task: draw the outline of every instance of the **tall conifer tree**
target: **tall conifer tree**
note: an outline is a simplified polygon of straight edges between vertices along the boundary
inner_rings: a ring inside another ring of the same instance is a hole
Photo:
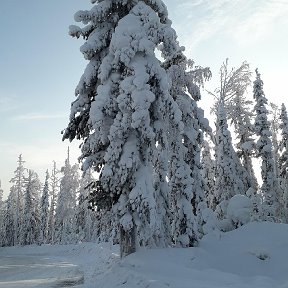
[[[211,129],[208,122],[204,117],[204,111],[197,106],[197,102],[201,97],[199,86],[203,85],[204,81],[209,80],[211,75],[210,68],[194,67],[194,62],[186,58],[183,54],[183,48],[179,47],[175,35],[174,39],[169,39],[171,43],[175,43],[173,49],[170,49],[170,55],[165,60],[163,64],[167,71],[172,84],[170,91],[171,95],[178,105],[181,111],[184,128],[182,133],[177,129],[170,129],[170,137],[172,158],[170,168],[170,184],[172,191],[172,208],[174,221],[173,222],[173,236],[177,244],[185,247],[192,246],[198,241],[201,236],[201,221],[197,220],[202,218],[200,208],[204,202],[203,181],[201,174],[200,152],[203,139],[203,130],[211,134]]]
[[[12,194],[14,194],[12,198],[16,197],[15,208],[15,210],[13,214],[14,218],[13,223],[14,221],[14,237],[13,244],[15,245],[19,244],[19,238],[21,226],[22,226],[24,209],[24,204],[25,182],[26,174],[25,176],[26,169],[24,166],[25,161],[23,161],[21,153],[18,158],[18,164],[17,168],[14,172],[14,176],[10,181],[12,184],[11,190],[13,190]]]
[[[76,194],[78,190],[79,182],[78,165],[76,164],[72,166],[70,163],[69,154],[69,149],[68,152],[68,156],[65,161],[65,165],[61,169],[63,176],[61,179],[60,186],[55,213],[55,232],[54,241],[59,244],[66,244],[74,242],[76,239],[74,228],[75,228],[74,222],[75,218],[76,200]]]
[[[253,92],[254,98],[256,102],[254,109],[256,113],[255,124],[255,129],[258,139],[256,145],[257,151],[257,155],[262,161],[261,170],[261,174],[263,182],[261,189],[262,194],[264,198],[264,203],[263,210],[265,219],[270,219],[275,220],[279,211],[278,207],[279,201],[279,188],[277,184],[276,174],[275,169],[275,164],[273,156],[271,136],[272,136],[271,130],[271,126],[268,120],[267,98],[265,96],[263,89],[263,82],[260,77],[258,70],[256,70],[256,79],[253,85]]]
[[[54,244],[55,228],[55,211],[57,202],[57,198],[59,190],[60,181],[59,176],[58,178],[59,174],[60,173],[56,167],[56,163],[57,162],[53,161],[53,167],[50,179],[50,195],[49,195],[51,200],[50,202],[50,206],[48,220],[48,235],[47,235],[49,243]]]
[[[283,212],[284,220],[287,224],[288,220],[288,119],[287,112],[286,108],[284,104],[282,104],[281,109],[280,120],[281,138],[280,142],[279,149],[281,152],[279,160],[279,170],[280,182],[282,193]]]
[[[225,60],[220,69],[220,87],[216,89],[214,93],[208,92],[216,98],[216,102],[211,111],[217,112],[219,102],[223,100],[227,116],[227,121],[230,120],[234,127],[236,138],[236,144],[237,154],[240,161],[236,157],[237,164],[237,168],[239,175],[242,179],[245,191],[252,187],[255,194],[258,186],[252,163],[252,157],[254,153],[255,147],[253,136],[254,132],[251,122],[253,115],[250,108],[252,101],[247,100],[245,96],[246,90],[251,83],[251,73],[249,65],[247,62],[243,62],[239,68],[228,69],[228,59]]]
[[[3,200],[3,196],[4,192],[1,186],[1,179],[0,182],[0,246],[2,246],[4,242],[4,209],[5,204]]]
[[[19,240],[20,238],[20,244],[23,245],[38,244],[40,235],[40,213],[39,208],[41,184],[37,174],[33,171],[29,169],[28,176],[26,182],[26,188],[24,196],[24,209],[22,225],[21,226]]]
[[[46,174],[46,176],[43,190],[41,198],[40,207],[40,232],[40,243],[47,243],[48,230],[48,226],[49,206],[49,174],[47,169]]]
[[[271,137],[272,143],[272,150],[275,166],[275,170],[276,178],[278,179],[280,175],[279,166],[279,159],[280,157],[279,152],[280,147],[279,146],[278,136],[280,132],[280,125],[279,120],[281,117],[281,110],[276,104],[272,103],[270,103],[270,108],[271,106],[272,111],[269,111],[269,114],[272,114],[271,125],[272,139]]]
[[[72,104],[70,123],[64,133],[64,138],[72,139],[77,138],[85,140],[82,146],[83,170],[93,167],[100,173],[98,189],[95,200],[99,208],[104,208],[111,212],[113,203],[114,222],[119,223],[121,244],[121,255],[126,255],[135,251],[137,245],[149,246],[156,245],[165,245],[168,226],[163,225],[168,213],[163,204],[168,203],[166,177],[169,146],[168,135],[170,127],[177,127],[178,131],[182,131],[181,113],[177,105],[169,93],[169,80],[166,73],[155,54],[155,50],[171,33],[171,22],[168,18],[166,6],[160,1],[103,0],[93,2],[97,4],[89,11],[81,11],[75,14],[76,21],[82,22],[86,25],[83,29],[72,25],[70,32],[71,36],[82,37],[87,40],[81,48],[85,58],[90,61],[76,89],[77,100]],[[162,52],[169,54],[169,44]],[[154,173],[161,168],[161,173]]]
[[[93,221],[95,221],[95,212],[87,208],[89,207],[88,198],[91,191],[91,183],[95,182],[91,169],[88,169],[83,176],[80,181],[80,185],[78,198],[77,205],[75,213],[75,232],[77,235],[77,241],[91,241],[93,233],[92,228],[93,230]],[[107,216],[103,215],[103,219]]]
[[[224,100],[220,101],[218,106],[216,126],[215,145],[215,195],[218,203],[218,207],[216,208],[219,218],[221,219],[225,218],[227,210],[228,201],[236,194],[244,194],[244,185],[242,180],[242,176],[237,168],[237,156],[234,149],[232,145],[232,140],[230,132],[228,129],[227,118],[224,104]]]
[[[13,186],[12,186],[6,202],[6,208],[4,212],[4,225],[3,230],[4,230],[2,246],[11,246],[16,245],[15,240],[15,219],[15,214],[17,199],[17,195],[15,190]]]
[[[201,161],[201,172],[204,183],[203,182],[203,187],[208,207],[214,210],[215,210],[217,203],[214,190],[215,186],[215,161],[212,157],[211,152],[212,149],[208,141],[204,141],[203,146]]]

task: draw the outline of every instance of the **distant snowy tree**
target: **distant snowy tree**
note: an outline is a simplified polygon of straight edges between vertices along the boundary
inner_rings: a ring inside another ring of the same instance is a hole
[[[285,206],[284,202],[284,198],[283,191],[281,188],[280,166],[280,150],[279,141],[280,127],[281,109],[275,104],[270,102],[270,105],[271,109],[268,114],[271,114],[270,118],[271,128],[272,138],[271,136],[272,144],[272,152],[275,168],[276,182],[277,192],[276,190],[277,196],[277,202],[279,206],[278,207],[277,217],[282,221],[285,221],[286,216],[285,215],[287,212],[284,207]]]
[[[55,232],[54,241],[59,244],[66,244],[74,242],[76,237],[74,229],[74,224],[76,204],[76,194],[78,190],[79,185],[79,181],[78,164],[71,166],[69,158],[69,151],[68,156],[65,162],[65,166],[61,169],[63,176],[60,183],[60,187],[55,214]]]
[[[234,127],[234,130],[236,137],[235,143],[238,157],[241,161],[243,168],[239,164],[238,171],[242,170],[242,176],[245,191],[252,187],[256,193],[258,186],[252,163],[252,158],[255,149],[255,145],[253,137],[254,133],[251,121],[253,114],[250,108],[252,101],[246,99],[245,94],[246,90],[251,83],[251,73],[249,65],[247,62],[243,62],[239,68],[232,68],[229,72],[228,65],[228,59],[225,60],[227,61],[223,63],[220,69],[220,88],[217,88],[214,93],[208,92],[216,98],[216,102],[212,109],[212,111],[216,112],[220,99],[223,99],[228,121],[229,119]]]
[[[243,173],[243,182],[245,191],[251,188],[256,192],[258,188],[258,185],[253,166],[252,159],[255,153],[255,139],[253,138],[254,134],[254,127],[251,122],[253,115],[249,107],[252,102],[245,99],[244,95],[236,95],[234,99],[234,105],[230,105],[230,109],[234,113],[230,112],[230,119],[232,124],[234,125],[236,137],[236,144],[237,154],[244,168]]]
[[[2,188],[1,183],[1,179],[0,181],[0,209],[2,209],[4,204],[3,199],[4,194],[4,190]]]
[[[217,204],[218,204],[216,209],[220,219],[225,217],[227,208],[228,202],[234,195],[239,194],[245,194],[244,185],[242,179],[242,175],[243,174],[239,173],[236,153],[232,145],[231,135],[228,129],[226,111],[225,112],[224,102],[220,101],[218,106],[216,126],[215,147],[215,193]]]
[[[281,117],[281,110],[276,104],[272,103],[270,103],[270,106],[272,110],[270,113],[272,114],[271,125],[272,139],[272,149],[275,166],[275,171],[276,177],[278,180],[280,172],[279,169],[279,156],[280,158],[279,151],[280,147],[279,146],[278,136],[280,131],[280,124],[279,120]]]
[[[47,169],[46,174],[46,176],[43,190],[41,198],[40,207],[40,240],[39,238],[40,243],[47,243],[48,227],[49,206],[49,174]]]
[[[4,242],[4,214],[5,204],[3,200],[3,196],[4,192],[1,186],[1,179],[0,182],[0,246],[2,246]]]
[[[205,198],[207,202],[207,206],[212,209],[215,210],[217,203],[215,196],[215,190],[214,192],[215,182],[215,161],[212,157],[211,152],[212,148],[210,146],[208,141],[204,141],[203,143],[203,147],[201,161],[201,173],[203,180],[203,187],[205,195]]]
[[[75,231],[77,235],[77,241],[91,241],[93,233],[93,225],[95,221],[95,211],[88,209],[89,205],[89,201],[88,197],[91,192],[91,188],[89,188],[90,184],[94,182],[95,180],[92,174],[91,169],[88,169],[83,176],[80,181],[80,185],[79,192],[78,201],[75,213]]]
[[[288,220],[288,119],[287,112],[286,108],[284,104],[282,104],[281,109],[280,120],[281,120],[280,124],[281,134],[281,138],[280,142],[279,149],[281,152],[279,160],[279,170],[280,182],[282,193],[282,201],[284,210],[283,212],[284,216],[284,220],[287,224]]]
[[[205,81],[210,79],[211,73],[209,68],[203,68],[199,66],[194,66],[194,62],[186,58],[183,54],[184,47],[179,47],[174,30],[160,47],[164,61],[162,65],[167,71],[171,84],[170,93],[178,105],[182,113],[182,120],[184,127],[182,134],[177,128],[171,127],[169,135],[172,156],[169,174],[170,174],[170,184],[172,191],[172,207],[171,207],[174,220],[172,225],[174,241],[179,245],[184,246],[192,246],[199,240],[200,236],[201,224],[198,223],[200,203],[204,201],[203,186],[203,181],[200,171],[201,166],[200,161],[200,149],[203,139],[203,130],[211,134],[211,129],[208,122],[204,117],[204,113],[202,109],[198,108],[197,102],[201,97],[199,86],[202,86]]]
[[[168,130],[172,124],[182,131],[181,113],[169,93],[169,82],[166,74],[155,54],[155,50],[171,32],[171,22],[167,16],[167,10],[162,1],[130,1],[118,0],[112,3],[108,0],[99,2],[89,11],[81,11],[75,14],[76,21],[82,22],[86,25],[83,29],[75,26],[70,27],[70,34],[77,37],[82,36],[86,41],[81,50],[85,58],[90,61],[76,89],[77,100],[72,103],[70,122],[62,137],[72,140],[76,138],[85,140],[82,146],[83,169],[87,170],[90,166],[100,172],[98,190],[95,200],[99,209],[111,211],[113,203],[113,212],[117,217],[120,229],[120,239],[121,255],[125,256],[135,251],[137,245],[149,246],[165,242],[163,227],[167,212],[159,203],[167,203],[167,195],[164,172],[162,178],[156,181],[154,172],[158,164],[170,159],[166,157]]]
[[[23,220],[22,225],[20,231],[20,244],[22,245],[39,244],[40,228],[40,217],[39,204],[41,189],[41,184],[37,174],[33,170],[29,170],[24,198],[24,207]]]
[[[209,94],[213,96],[216,100],[216,104],[212,107],[212,111],[216,113],[218,108],[217,108],[220,101],[224,101],[224,103],[228,119],[233,119],[233,116],[235,116],[234,110],[235,104],[235,98],[240,96],[241,97],[244,95],[248,87],[251,83],[251,77],[252,73],[251,73],[249,65],[247,62],[243,62],[239,68],[233,68],[229,71],[228,64],[228,59],[222,64],[220,70],[220,87],[215,89],[215,91],[213,92],[208,91]]]
[[[191,176],[192,172],[189,166],[185,161],[186,149],[184,150],[182,143],[182,138],[180,134],[176,132],[179,136],[179,138],[173,137],[172,153],[171,166],[171,175],[170,180],[172,201],[171,206],[173,212],[173,216],[172,230],[174,241],[177,246],[187,247],[191,246],[195,243],[196,239],[195,222],[195,216],[193,213],[192,205],[191,205],[193,194],[193,180]]]
[[[182,112],[182,120],[184,124],[184,130],[182,136],[176,129],[175,136],[171,135],[173,145],[171,146],[177,149],[171,150],[175,153],[171,163],[173,164],[173,159],[177,162],[176,167],[171,166],[171,185],[174,185],[176,205],[177,209],[174,214],[174,218],[180,223],[176,225],[180,231],[182,246],[193,246],[200,238],[201,224],[197,221],[198,216],[201,217],[198,212],[199,204],[204,202],[203,183],[201,172],[200,154],[201,150],[201,146],[203,139],[203,132],[201,129],[201,122],[204,118],[200,110],[197,106],[196,101],[189,97],[189,95],[181,94],[178,97],[177,102]],[[188,237],[191,240],[185,243],[184,239]],[[185,217],[190,220],[185,223]],[[177,181],[175,184],[175,176]]]
[[[6,202],[6,208],[4,211],[4,223],[3,227],[4,233],[3,235],[2,246],[11,246],[16,245],[15,240],[15,214],[17,203],[17,196],[16,192],[15,187],[12,186]]]
[[[50,179],[50,189],[48,189],[50,192],[50,206],[48,220],[48,232],[47,239],[48,243],[54,244],[55,226],[55,212],[57,201],[57,197],[59,190],[60,181],[59,176],[60,171],[56,168],[56,163],[57,162],[53,161],[53,166],[52,173]]]
[[[272,136],[271,130],[271,126],[268,120],[267,100],[264,94],[263,89],[263,82],[260,77],[258,70],[256,70],[256,79],[253,86],[253,92],[254,98],[256,102],[254,109],[256,113],[255,124],[255,129],[258,139],[256,144],[257,152],[257,156],[262,159],[261,174],[263,182],[261,187],[261,191],[263,195],[264,199],[263,215],[265,219],[276,219],[278,215],[279,209],[277,212],[278,206],[278,198],[279,188],[277,184],[274,159],[273,157],[271,136]]]
[[[18,166],[16,170],[14,172],[14,177],[9,181],[12,185],[11,189],[15,195],[16,199],[15,208],[13,215],[14,215],[14,221],[13,219],[14,225],[14,236],[13,245],[15,245],[19,244],[19,241],[20,229],[22,225],[24,208],[24,198],[25,184],[25,180],[26,174],[25,176],[26,169],[24,166],[24,162],[22,158],[22,157],[21,153],[18,158]]]

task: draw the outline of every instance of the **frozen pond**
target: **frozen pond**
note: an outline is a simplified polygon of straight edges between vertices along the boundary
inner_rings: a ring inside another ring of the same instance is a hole
[[[0,254],[0,287],[3,288],[17,287],[21,288],[26,287],[83,287],[84,279],[84,274],[77,265],[64,261],[63,262],[63,257],[52,256],[48,254],[38,254],[28,255],[30,254],[15,255],[15,251],[13,249],[10,256],[8,251],[5,256]]]

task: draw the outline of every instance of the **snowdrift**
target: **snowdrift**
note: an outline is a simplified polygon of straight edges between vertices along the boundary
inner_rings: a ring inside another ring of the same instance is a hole
[[[136,253],[122,260],[119,258],[117,245],[112,247],[107,244],[99,245],[91,243],[84,243],[76,245],[51,246],[49,245],[5,248],[0,248],[0,287],[81,287],[90,288],[94,287],[109,288],[119,287],[128,288],[168,288],[249,288],[288,288],[288,225],[264,222],[260,223],[253,222],[227,233],[217,234],[211,234],[204,237],[198,247],[183,249],[178,248],[158,249],[142,249]]]

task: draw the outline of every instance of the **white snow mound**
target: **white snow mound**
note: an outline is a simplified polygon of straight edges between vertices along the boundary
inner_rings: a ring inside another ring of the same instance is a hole
[[[224,233],[211,233],[205,236],[196,248],[143,249],[121,260],[117,252],[119,247],[106,244],[98,245],[91,243],[85,243],[74,245],[52,246],[48,245],[5,248],[0,248],[0,287],[10,288],[15,287],[57,287],[114,288],[118,287],[127,288],[211,288],[288,288],[288,225],[265,222],[261,223],[254,222],[243,226],[236,230]]]
[[[228,204],[227,210],[227,214],[228,218],[232,220],[232,222],[238,226],[245,224],[246,224],[251,221],[251,217],[253,213],[253,204],[251,200],[251,199],[246,196],[238,194],[231,198]]]

